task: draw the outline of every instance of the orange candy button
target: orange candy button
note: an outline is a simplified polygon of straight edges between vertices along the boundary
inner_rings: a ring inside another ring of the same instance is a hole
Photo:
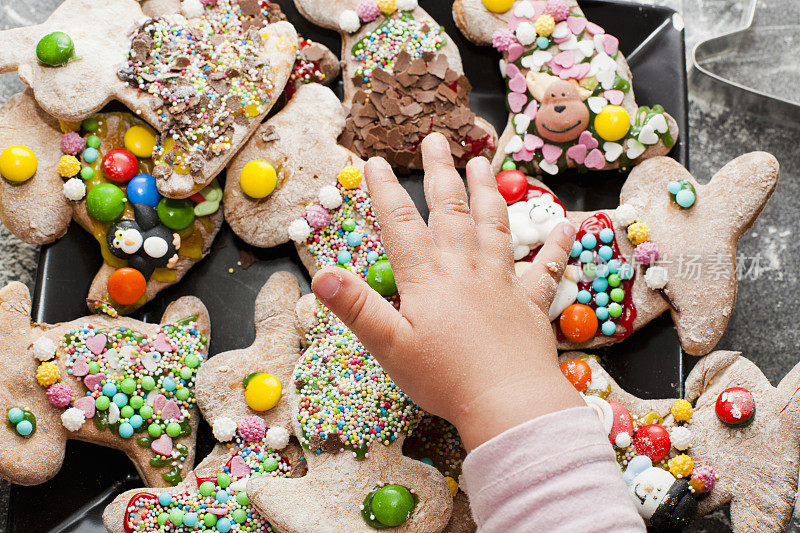
[[[598,327],[598,320],[594,310],[587,305],[581,304],[572,304],[563,311],[560,318],[559,323],[562,332],[570,341],[579,343],[587,341],[593,337],[597,331]]]
[[[144,295],[147,283],[144,277],[138,270],[129,267],[125,267],[117,270],[110,275],[107,284],[107,289],[110,297],[116,302],[122,305],[130,305],[136,303]]]
[[[585,361],[578,359],[572,359],[566,361],[560,365],[560,370],[572,385],[580,392],[585,392],[591,379],[591,369]]]

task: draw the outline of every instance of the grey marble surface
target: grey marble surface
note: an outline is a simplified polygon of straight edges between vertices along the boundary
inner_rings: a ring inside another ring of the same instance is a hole
[[[800,264],[792,252],[794,236],[800,234],[800,164],[800,113],[777,120],[735,106],[720,104],[693,81],[690,87],[690,163],[693,174],[701,181],[707,181],[715,171],[731,159],[744,152],[757,149],[774,153],[781,163],[782,175],[776,193],[753,229],[740,243],[739,256],[758,268],[740,281],[739,298],[727,332],[721,343],[720,348],[740,350],[760,366],[769,379],[777,383],[799,360],[800,329],[795,321],[800,314],[799,284]],[[800,86],[797,82],[800,64],[793,45],[800,39],[800,0],[759,0],[753,24],[764,31],[761,37],[741,43],[738,55],[715,58],[712,68],[747,84],[783,97],[800,101]],[[643,0],[643,2],[669,6],[682,13],[687,35],[687,60],[694,44],[703,39],[740,28],[748,22],[748,14],[754,0]],[[38,248],[20,243],[0,226],[0,285],[15,279],[33,285]],[[54,8],[60,0],[0,0],[0,29],[41,22]],[[696,532],[725,531],[729,529],[729,515],[724,509],[700,521],[691,530]],[[0,103],[23,88],[15,74],[1,74],[0,79]],[[0,529],[5,522],[7,489],[0,492]],[[800,520],[794,519],[790,531],[800,531]]]

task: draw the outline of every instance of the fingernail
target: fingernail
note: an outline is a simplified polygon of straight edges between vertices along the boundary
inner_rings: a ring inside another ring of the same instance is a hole
[[[337,293],[342,283],[340,278],[335,273],[329,272],[323,273],[314,280],[313,287],[313,291],[319,298],[328,300],[334,297]]]
[[[564,235],[571,236],[575,235],[576,231],[575,227],[570,223],[568,222],[563,224],[562,228],[563,228]]]
[[[377,169],[389,169],[391,168],[384,158],[380,157],[373,157],[369,159],[367,164],[371,167]]]
[[[424,140],[425,143],[430,150],[438,152],[441,155],[447,154],[448,156],[450,153],[450,148],[445,138],[442,134],[438,133],[430,133]]]

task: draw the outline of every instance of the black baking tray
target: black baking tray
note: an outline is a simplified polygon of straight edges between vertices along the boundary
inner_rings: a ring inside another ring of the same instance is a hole
[[[309,279],[291,243],[266,250],[253,249],[236,237],[224,224],[208,257],[196,265],[181,282],[163,292],[133,316],[144,321],[157,321],[168,303],[182,295],[196,295],[208,306],[212,323],[211,354],[248,346],[256,334],[252,322],[255,295],[271,273],[285,269],[299,277],[304,293],[309,291]],[[31,533],[47,531],[105,531],[101,519],[102,509],[118,493],[141,485],[134,468],[123,453],[87,443],[68,441],[64,464],[58,475],[48,482],[34,487],[11,486],[8,531]],[[627,57],[634,76],[634,89],[639,105],[661,104],[677,120],[681,135],[670,155],[688,167],[687,88],[683,29],[673,24],[674,10],[612,1],[587,0],[580,3],[588,18],[619,38],[621,50]],[[74,224],[65,237],[42,249],[33,306],[33,320],[51,323],[75,319],[88,313],[83,300],[102,259],[94,239]],[[606,367],[627,390],[644,397],[668,397],[680,394],[684,372],[682,352],[670,316],[664,315],[616,346],[598,351]],[[460,48],[466,72],[474,88],[470,106],[502,132],[505,124],[504,87],[498,68],[498,55],[490,47],[478,47],[465,40],[455,26],[450,11],[451,2],[439,0],[420,0],[420,4],[444,27]],[[546,181],[569,209],[586,210],[616,207],[626,173],[611,171],[580,174],[573,172]],[[338,53],[341,43],[337,33],[319,29],[302,19],[290,1],[279,0],[284,11],[301,34],[325,44]],[[423,213],[427,217],[420,173],[400,178]],[[213,440],[209,428],[203,421],[198,434],[198,461],[211,451]],[[241,250],[253,252],[259,261],[245,270],[238,265]]]

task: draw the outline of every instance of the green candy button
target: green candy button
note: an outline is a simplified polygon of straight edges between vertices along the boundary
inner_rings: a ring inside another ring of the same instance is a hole
[[[414,497],[407,488],[400,485],[387,485],[377,490],[374,494],[371,503],[371,507],[372,513],[377,521],[387,526],[392,527],[399,526],[407,521],[414,509],[415,505]]]
[[[90,189],[86,196],[86,207],[89,214],[92,218],[102,222],[111,222],[119,218],[122,214],[124,210],[126,200],[124,192],[117,186],[109,183],[102,183]]]
[[[192,201],[188,199],[177,199],[163,198],[159,203],[156,209],[159,218],[164,226],[175,231],[180,231],[188,227],[193,223],[195,218],[194,205]]]
[[[367,274],[367,281],[370,286],[380,294],[385,297],[395,295],[398,291],[392,269],[388,260],[378,260],[369,267]]]
[[[38,43],[36,47],[36,54],[39,61],[45,65],[54,66],[61,66],[66,64],[74,55],[74,46],[71,38],[66,33],[60,32],[53,32],[43,37]]]

